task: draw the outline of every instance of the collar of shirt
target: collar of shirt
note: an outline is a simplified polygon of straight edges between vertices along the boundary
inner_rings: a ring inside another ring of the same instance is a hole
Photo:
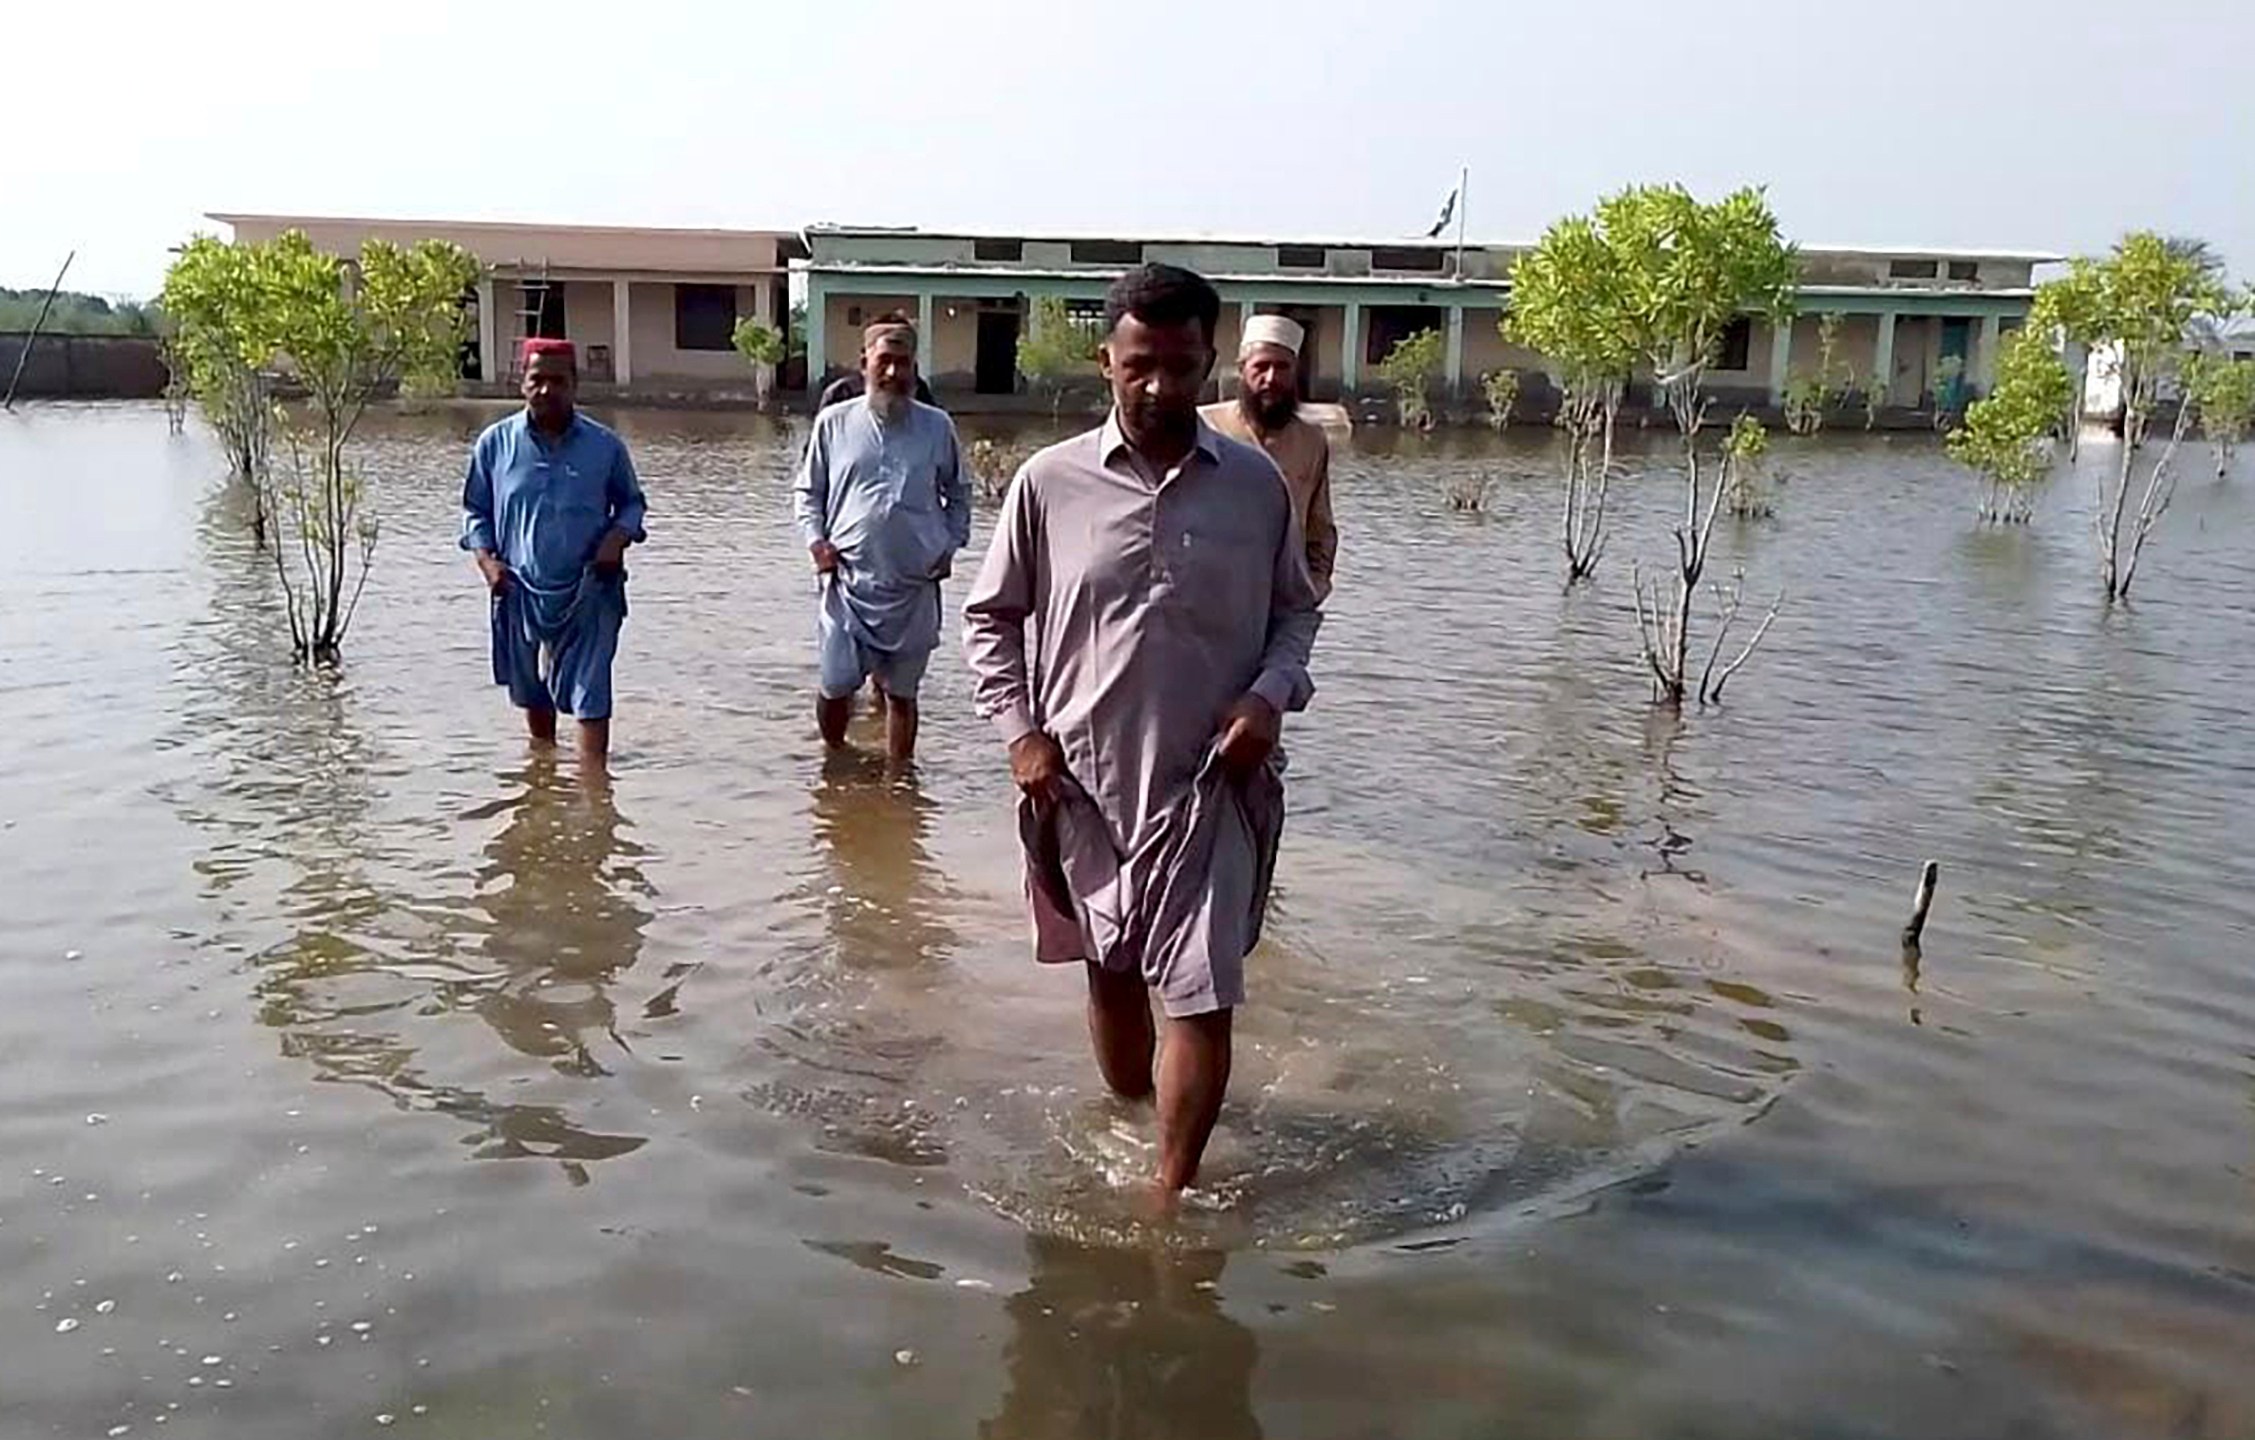
[[[1131,465],[1141,458],[1134,450],[1119,424],[1116,407],[1108,416],[1099,436],[1099,462],[1107,467],[1123,452],[1131,452]],[[1203,417],[1199,416],[1196,421],[1196,429],[1192,449],[1173,469],[1161,477],[1162,483],[1180,473],[1193,455],[1203,455],[1209,464],[1220,464],[1219,435]]]
[[[544,435],[533,422],[529,409],[519,410],[518,420],[522,433],[537,444],[549,447],[560,447],[569,441],[583,429],[581,416],[575,407],[562,433],[552,438]]]

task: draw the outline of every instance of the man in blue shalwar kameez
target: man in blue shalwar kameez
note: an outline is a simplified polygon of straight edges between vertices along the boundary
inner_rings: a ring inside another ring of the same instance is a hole
[[[830,406],[817,417],[796,484],[796,520],[819,577],[817,636],[820,674],[816,720],[828,746],[843,747],[853,694],[873,675],[886,699],[888,756],[901,764],[914,758],[918,688],[940,633],[940,584],[950,573],[953,557],[970,539],[970,491],[952,422],[943,410],[915,401],[917,335],[912,325],[886,319],[864,331],[865,395]]]
[[[473,449],[464,484],[461,548],[471,551],[489,589],[493,676],[522,711],[535,744],[553,744],[559,710],[575,716],[581,765],[593,774],[606,768],[612,707],[611,670],[626,605],[624,551],[644,539],[645,500],[625,445],[613,431],[576,412],[576,354],[568,341],[534,338],[523,343],[523,411],[484,430]]]

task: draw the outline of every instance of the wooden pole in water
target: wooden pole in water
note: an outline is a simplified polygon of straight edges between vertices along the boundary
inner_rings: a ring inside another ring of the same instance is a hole
[[[0,400],[0,410],[11,410],[18,386],[30,355],[65,276],[75,258],[75,248],[66,257],[43,303],[21,351],[4,400]]]
[[[1930,860],[1924,863],[1915,897],[1912,915],[1903,929],[1901,939],[1906,950],[1914,950],[1919,946],[1924,926],[1934,899],[1939,873],[1938,862]]]

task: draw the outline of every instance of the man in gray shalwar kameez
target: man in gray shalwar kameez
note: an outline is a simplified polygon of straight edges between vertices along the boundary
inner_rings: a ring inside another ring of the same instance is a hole
[[[1230,1013],[1244,998],[1244,959],[1259,937],[1284,809],[1277,745],[1283,713],[1303,709],[1313,692],[1306,668],[1320,616],[1286,482],[1263,451],[1220,435],[1198,418],[1197,401],[1212,369],[1219,297],[1199,276],[1153,264],[1124,275],[1107,296],[1108,337],[1100,354],[1116,407],[1105,426],[1036,454],[1014,478],[966,610],[966,641],[979,707],[1010,747],[1038,959],[1086,962],[1091,1036],[1106,1083],[1123,1098],[1158,1097],[1161,1190],[1170,1197],[1191,1183],[1223,1100],[1230,1064]],[[1159,1044],[1147,993],[1156,990],[1167,1019]]]
[[[940,586],[970,534],[970,491],[952,422],[945,412],[915,400],[917,332],[905,323],[884,321],[864,332],[865,395],[830,407],[817,417],[796,484],[796,521],[820,579],[817,632],[820,673],[817,718],[824,739],[833,749],[844,746],[853,695],[874,675],[886,699],[889,754],[897,763],[912,759],[916,737],[918,688],[940,633]]]

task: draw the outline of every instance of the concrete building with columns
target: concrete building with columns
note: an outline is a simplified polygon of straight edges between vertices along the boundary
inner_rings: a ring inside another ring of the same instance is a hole
[[[580,352],[583,384],[598,395],[663,397],[751,391],[754,376],[731,342],[737,320],[753,316],[783,329],[787,319],[789,266],[804,253],[791,232],[214,213],[207,218],[228,225],[235,240],[257,243],[297,229],[323,251],[351,256],[371,237],[407,246],[431,237],[452,242],[474,254],[486,269],[473,296],[464,297],[476,310],[475,338],[462,357],[464,393],[506,393],[513,389],[516,341],[534,335],[571,339]]]
[[[1445,335],[1443,387],[1469,399],[1481,375],[1504,367],[1539,375],[1542,358],[1503,340],[1497,324],[1509,302],[1508,270],[1523,246],[1482,243],[1462,251],[1446,240],[1295,239],[990,232],[822,225],[804,231],[806,332],[811,367],[827,375],[854,367],[861,324],[894,309],[916,320],[925,338],[925,373],[947,404],[972,410],[988,399],[1001,409],[1024,385],[1015,372],[1015,348],[1033,300],[1053,296],[1093,324],[1108,282],[1131,265],[1151,260],[1184,265],[1212,279],[1226,302],[1217,340],[1224,357],[1233,355],[1245,317],[1266,312],[1287,314],[1308,328],[1302,364],[1311,399],[1338,399],[1374,388],[1373,369],[1400,338],[1430,328]],[[1862,382],[1873,374],[1887,375],[1891,405],[1918,409],[1955,374],[1959,400],[1987,389],[2001,334],[2025,320],[2036,267],[2062,258],[2047,253],[1902,247],[1805,247],[1798,318],[1788,326],[1743,319],[1727,336],[1708,384],[1720,403],[1778,404],[1791,378],[1818,370],[1822,316],[1837,314],[1833,366]]]

